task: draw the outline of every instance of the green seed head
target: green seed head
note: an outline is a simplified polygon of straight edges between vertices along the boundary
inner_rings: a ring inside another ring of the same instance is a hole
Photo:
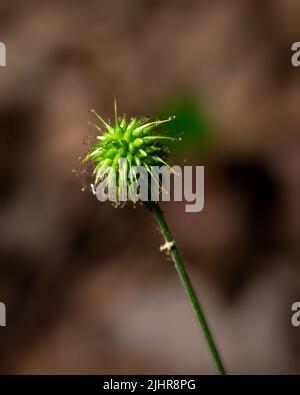
[[[89,162],[92,164],[93,184],[94,189],[106,177],[108,182],[114,182],[118,190],[120,184],[124,185],[125,179],[128,186],[134,180],[127,175],[130,174],[129,170],[135,166],[143,166],[151,176],[151,167],[164,165],[169,167],[168,161],[169,155],[168,147],[164,143],[169,140],[172,141],[179,139],[168,136],[164,133],[159,132],[157,127],[162,124],[170,121],[175,117],[170,117],[164,120],[156,120],[151,122],[141,117],[134,117],[128,122],[125,114],[120,120],[118,116],[116,98],[114,104],[114,126],[104,120],[95,110],[90,110],[96,116],[102,125],[92,124],[98,131],[95,142],[89,147],[88,151],[82,159],[82,163]],[[127,166],[128,172],[124,173],[120,167],[120,159],[126,162]],[[114,169],[111,173],[104,170],[108,168]]]

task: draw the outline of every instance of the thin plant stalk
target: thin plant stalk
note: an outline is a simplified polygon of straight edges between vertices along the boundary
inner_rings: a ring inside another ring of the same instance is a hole
[[[159,226],[160,231],[164,239],[166,248],[169,252],[189,300],[195,313],[198,322],[202,330],[211,355],[218,373],[221,375],[226,375],[225,369],[215,343],[204,314],[188,274],[186,270],[170,231],[165,219],[164,215],[158,203],[152,202],[147,202],[146,205],[153,214]]]

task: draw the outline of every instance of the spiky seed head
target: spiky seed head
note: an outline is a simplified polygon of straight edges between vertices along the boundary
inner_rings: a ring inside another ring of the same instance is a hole
[[[91,162],[92,166],[93,180],[93,190],[106,177],[109,183],[112,176],[113,175],[104,171],[108,167],[113,169],[115,183],[118,191],[120,184],[124,185],[125,179],[128,186],[133,180],[128,178],[128,173],[124,174],[119,167],[120,159],[126,160],[128,170],[135,166],[143,166],[152,177],[151,167],[164,165],[170,167],[168,162],[169,152],[166,142],[180,139],[169,136],[160,132],[157,127],[162,124],[171,121],[175,117],[170,117],[166,119],[162,120],[149,121],[143,117],[136,117],[132,118],[128,121],[125,114],[119,119],[117,108],[117,103],[115,98],[114,103],[114,124],[113,126],[102,118],[95,110],[90,110],[100,121],[101,125],[91,123],[96,129],[98,133],[95,140],[90,146],[87,152],[80,163]],[[116,202],[118,205],[118,193]]]

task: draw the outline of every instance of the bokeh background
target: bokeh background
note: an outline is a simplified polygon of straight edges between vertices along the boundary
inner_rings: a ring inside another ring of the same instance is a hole
[[[7,327],[0,328],[0,373],[185,374],[214,373],[213,365],[171,261],[158,251],[162,239],[150,214],[143,207],[115,209],[109,203],[101,204],[88,192],[82,192],[79,180],[71,171],[78,166],[78,156],[85,150],[84,137],[90,134],[86,121],[93,118],[87,111],[93,107],[106,117],[112,117],[113,92],[118,98],[120,111],[132,115],[177,114],[174,126],[185,133],[183,143],[176,146],[176,154],[186,163],[205,166],[205,208],[201,213],[186,214],[182,203],[164,203],[163,207],[214,332],[229,373],[300,373],[300,329],[291,326],[291,304],[300,300],[300,214],[298,206],[300,199],[300,69],[291,65],[291,44],[300,40],[300,2],[295,0],[258,0],[223,2],[205,0],[49,1],[1,1],[0,5],[0,38],[7,46],[7,67],[0,68],[0,171],[1,175],[0,224],[0,300],[7,305]]]

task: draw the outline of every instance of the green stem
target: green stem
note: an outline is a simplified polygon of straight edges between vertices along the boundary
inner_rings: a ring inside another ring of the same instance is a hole
[[[158,223],[161,232],[166,243],[170,243],[170,254],[174,263],[176,269],[184,287],[187,295],[191,303],[197,319],[202,330],[211,354],[211,356],[216,366],[218,373],[222,375],[226,374],[224,367],[214,341],[196,294],[193,287],[190,279],[182,261],[177,248],[174,242],[167,224],[162,211],[161,210],[159,204],[152,202],[147,202],[146,205],[154,215]]]

